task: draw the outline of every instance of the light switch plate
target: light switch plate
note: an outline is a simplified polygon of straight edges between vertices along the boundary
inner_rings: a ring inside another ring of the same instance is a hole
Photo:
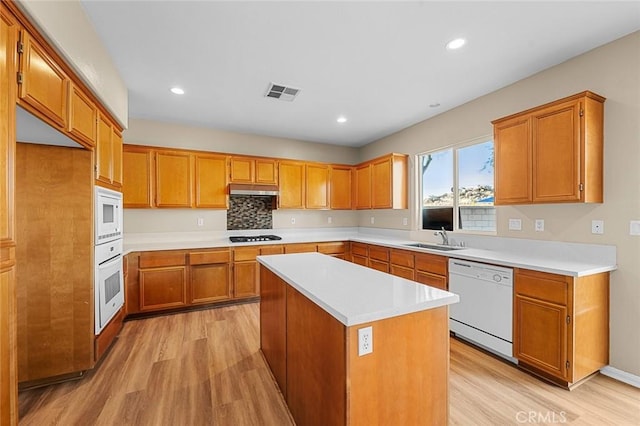
[[[630,235],[635,236],[640,236],[640,220],[631,220],[630,223]]]
[[[521,230],[522,228],[522,224],[521,219],[509,219],[509,230]]]
[[[542,219],[536,219],[535,222],[535,231],[538,232],[543,232],[544,230],[544,220]]]

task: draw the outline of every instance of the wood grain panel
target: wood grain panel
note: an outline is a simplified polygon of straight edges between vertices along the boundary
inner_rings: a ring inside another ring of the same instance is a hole
[[[123,183],[122,187],[123,193],[123,204],[125,208],[149,208],[153,206],[152,187],[153,164],[152,159],[152,152],[148,150],[134,150],[125,146],[123,154]]]
[[[339,209],[348,210],[352,209],[353,205],[353,190],[352,183],[353,167],[347,166],[330,165],[330,208],[335,210]]]
[[[355,209],[369,209],[372,207],[371,192],[372,194],[371,181],[372,177],[371,172],[371,168],[369,163],[355,168]]]
[[[347,395],[346,346],[346,331],[344,326],[304,296],[288,285],[286,290],[287,308],[287,341],[286,345],[287,373],[286,400],[291,413],[298,425],[346,425],[347,412],[346,401]]]
[[[164,309],[185,306],[187,303],[186,281],[187,277],[185,266],[172,266],[163,268],[139,269],[140,298],[140,311]]]
[[[194,154],[195,180],[195,207],[202,208],[216,208],[225,209],[228,207],[227,186],[227,178],[228,174],[227,167],[227,156],[210,156],[198,154]]]
[[[259,295],[260,288],[258,270],[258,265],[257,261],[234,262],[234,285],[233,283],[234,291],[234,298],[254,297]]]
[[[255,160],[246,157],[242,157],[232,156],[230,159],[230,182],[235,183],[255,183]]]
[[[369,258],[368,262],[368,266],[373,269],[383,272],[388,273],[389,271],[389,263],[387,262],[379,261]]]
[[[317,243],[317,251],[324,254],[344,254],[346,251],[346,247],[347,243],[343,242],[328,242],[324,243]]]
[[[286,369],[287,362],[286,353],[286,330],[286,289],[287,285],[272,272],[260,265],[260,280],[261,284],[260,299],[260,347],[282,393],[286,397],[287,393],[286,382],[287,384]]]
[[[268,246],[261,246],[260,249],[260,255],[264,255],[283,254],[284,252],[284,246],[282,245],[270,245]]]
[[[448,307],[443,307],[359,325],[348,328],[348,341],[347,345],[349,388],[349,405],[347,409],[351,425],[446,425],[448,421],[448,386],[449,350]],[[373,353],[363,356],[358,356],[358,329],[371,325],[373,329]]]
[[[279,207],[284,208],[305,209],[305,184],[306,180],[305,173],[305,165],[303,162],[291,161],[280,161],[278,166],[279,170]]]
[[[411,280],[415,280],[415,272],[413,268],[409,268],[391,264],[389,268],[389,272],[393,275],[401,277],[407,279]]]
[[[570,277],[560,275],[520,269],[516,269],[516,273],[518,278],[517,284],[514,289],[515,293],[562,305],[567,305]]]
[[[125,300],[126,314],[129,315],[140,311],[140,295],[139,272],[139,258],[140,254],[137,252],[132,252],[123,257],[123,265],[127,264],[126,268],[128,272],[125,278]]]
[[[123,140],[122,135],[113,125],[112,130],[112,151],[111,155],[112,169],[112,183],[116,189],[120,191],[122,186],[123,178]]]
[[[415,268],[415,254],[412,252],[404,250],[390,249],[390,262],[391,264],[408,268]]]
[[[23,76],[23,82],[20,86],[19,96],[21,105],[25,105],[29,110],[34,112],[55,127],[65,129],[67,124],[67,102],[69,78],[54,60],[36,40],[26,31],[22,31],[21,35],[24,51],[20,57],[20,71]]]
[[[242,261],[255,260],[258,255],[259,255],[260,251],[260,246],[248,246],[246,247],[235,247],[233,250],[233,255],[234,261]]]
[[[94,351],[96,363],[102,358],[114,342],[115,339],[122,329],[125,313],[125,309],[121,308],[118,312],[101,332],[100,335],[95,337],[95,346]]]
[[[190,288],[191,294],[190,303],[194,304],[199,303],[209,303],[217,301],[231,299],[231,294],[230,267],[229,263],[216,263],[214,264],[203,264],[191,266],[190,271]]]
[[[113,132],[112,125],[106,116],[99,114],[97,129],[97,144],[95,154],[96,152],[96,180],[108,184],[112,184],[113,170],[112,166],[113,144]]]
[[[444,256],[430,254],[424,253],[419,253],[415,255],[415,267],[416,271],[428,272],[439,275],[446,276],[448,275],[448,258]]]
[[[189,153],[175,152],[156,152],[156,187],[156,207],[191,207],[192,178],[191,169],[191,157]]]
[[[306,182],[305,195],[306,193],[305,207],[309,209],[329,209],[329,164],[307,163],[305,172],[306,174]]]
[[[373,245],[369,245],[369,258],[372,259],[387,262],[389,261],[389,249],[385,247],[377,246]]]
[[[448,278],[445,276],[430,273],[426,272],[416,271],[415,274],[415,281],[417,282],[444,290],[448,290]]]
[[[257,158],[255,161],[255,182],[259,184],[269,184],[278,185],[278,168],[276,159],[261,158]]]
[[[363,243],[356,242],[352,242],[351,245],[351,251],[353,255],[368,257],[368,245]]]
[[[141,269],[158,267],[169,266],[178,266],[186,264],[186,253],[182,251],[153,251],[149,252],[144,252],[139,255],[139,266]]]
[[[581,135],[583,161],[581,163],[581,175],[585,187],[582,196],[582,201],[593,203],[602,203],[604,200],[604,185],[603,181],[604,155],[604,98],[598,97],[594,99],[593,94],[588,92],[584,100],[584,129]]]
[[[495,205],[501,205],[530,203],[532,199],[532,148],[531,123],[528,117],[519,117],[494,124],[495,180]]]
[[[314,243],[297,243],[293,244],[287,244],[284,246],[285,254],[297,253],[301,253],[316,252],[317,250],[317,245]]]
[[[392,208],[393,181],[392,176],[392,158],[376,159],[371,165],[371,176],[372,183],[371,188],[371,200],[372,208]]]
[[[351,261],[356,264],[363,266],[368,266],[368,258],[366,257],[354,254],[352,254],[352,259]]]
[[[85,370],[93,366],[94,356],[93,352],[94,336],[93,332],[94,302],[92,287],[93,277],[93,182],[92,155],[90,151],[72,148],[18,143],[17,147],[16,206],[17,259],[18,317],[19,381],[30,381]]]
[[[231,252],[227,249],[219,249],[219,250],[196,252],[189,252],[189,264],[192,265],[208,264],[219,263],[228,263],[231,258]]]
[[[69,98],[68,125],[67,129],[72,135],[76,137],[79,142],[88,147],[94,147],[96,143],[97,133],[97,108],[93,102],[74,84],[69,84]]]

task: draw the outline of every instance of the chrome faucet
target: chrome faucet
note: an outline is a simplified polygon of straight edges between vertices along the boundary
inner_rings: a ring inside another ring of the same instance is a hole
[[[440,235],[442,239],[442,244],[447,246],[449,245],[449,241],[448,237],[447,232],[443,226],[441,231],[437,231],[433,234],[436,235]]]

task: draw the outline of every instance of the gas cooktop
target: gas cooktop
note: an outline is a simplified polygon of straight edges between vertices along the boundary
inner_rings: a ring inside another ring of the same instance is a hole
[[[282,238],[278,236],[274,235],[256,235],[252,236],[229,236],[231,243],[246,242],[270,241],[282,240]]]

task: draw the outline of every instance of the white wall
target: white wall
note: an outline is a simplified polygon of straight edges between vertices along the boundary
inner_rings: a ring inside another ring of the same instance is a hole
[[[497,236],[617,245],[619,269],[611,274],[611,324],[610,362],[613,367],[640,376],[640,303],[640,236],[629,236],[629,220],[640,220],[640,31],[520,81],[361,148],[361,161],[392,151],[414,154],[492,134],[491,120],[589,89],[607,98],[605,105],[605,173],[604,204],[575,204],[497,207]],[[360,213],[359,225],[398,228],[402,217],[416,216],[415,180],[410,184],[412,211],[387,212],[384,219],[372,225],[368,222],[370,211]],[[592,219],[604,219],[605,235],[592,235],[590,231]],[[508,218],[522,218],[523,231],[508,231]],[[545,232],[534,232],[534,219],[545,219]],[[414,231],[414,237],[430,241],[433,237],[428,231]]]
[[[93,91],[107,109],[113,114],[115,119],[126,129],[128,122],[128,94],[127,89],[109,55],[86,15],[79,1],[17,1],[20,8],[40,30],[50,43],[66,60],[79,76]]]

